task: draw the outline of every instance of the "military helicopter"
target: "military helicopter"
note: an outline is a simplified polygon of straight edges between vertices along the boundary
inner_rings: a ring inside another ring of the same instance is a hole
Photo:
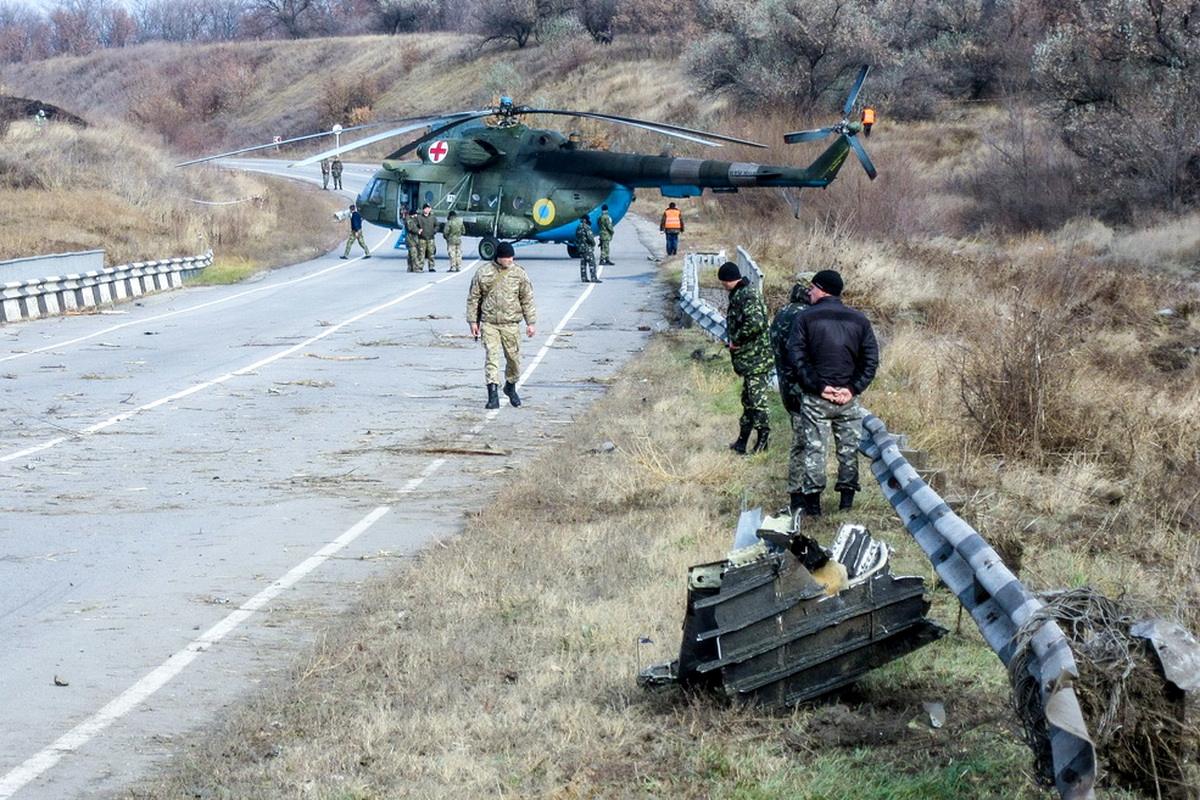
[[[494,107],[364,125],[339,131],[339,135],[377,125],[400,125],[312,155],[290,166],[303,166],[427,126],[430,131],[390,154],[357,197],[356,205],[364,219],[382,227],[404,231],[407,214],[428,203],[442,222],[452,209],[464,223],[467,236],[480,237],[479,256],[489,261],[502,240],[564,243],[571,258],[579,257],[574,242],[578,220],[589,214],[595,231],[600,207],[606,205],[615,224],[625,215],[638,188],[658,188],[665,197],[679,198],[700,195],[706,188],[718,193],[754,187],[824,187],[833,181],[852,149],[872,180],[877,171],[856,137],[862,125],[847,118],[870,67],[863,66],[846,101],[841,122],[825,128],[786,134],[785,142],[804,142],[836,134],[836,139],[807,168],[615,152],[585,148],[576,135],[530,127],[520,120],[527,115],[559,115],[616,122],[711,146],[730,143],[762,148],[766,145],[678,126],[592,112],[537,108],[515,104],[506,96]],[[322,133],[184,162],[181,166],[326,135]],[[420,161],[400,160],[414,150]]]

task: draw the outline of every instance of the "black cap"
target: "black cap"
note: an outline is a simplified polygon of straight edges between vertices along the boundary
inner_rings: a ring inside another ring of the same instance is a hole
[[[456,211],[452,210],[448,212],[448,217],[455,217],[457,216]]]
[[[812,285],[831,295],[840,296],[844,287],[844,283],[842,278],[838,272],[834,270],[821,270],[815,274],[811,281]]]
[[[718,269],[718,279],[722,281],[737,281],[742,278],[738,265],[733,262],[726,262]]]
[[[429,203],[425,203],[423,206],[423,210],[425,208],[431,208],[430,204]]]
[[[508,242],[502,242],[497,245],[494,258],[496,259],[515,256],[515,251],[513,245]]]

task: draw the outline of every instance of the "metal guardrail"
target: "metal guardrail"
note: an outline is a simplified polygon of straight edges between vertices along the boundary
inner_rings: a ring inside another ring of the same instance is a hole
[[[714,307],[700,296],[699,281],[699,267],[704,266],[718,266],[726,261],[724,250],[717,253],[685,253],[684,264],[679,295],[679,307],[688,318],[718,341],[725,342],[727,338],[725,315]]]
[[[679,307],[692,323],[698,325],[718,341],[727,342],[726,319],[725,314],[700,297],[699,280],[699,269],[703,266],[719,266],[727,260],[725,250],[714,253],[687,253],[684,257],[684,266],[679,295]],[[747,277],[761,291],[764,276],[757,264],[740,245],[737,249],[736,261],[743,276]]]
[[[212,265],[213,251],[201,255],[134,263],[82,273],[0,284],[0,323],[50,316],[125,300],[152,292],[178,288],[186,278]]]
[[[868,413],[864,419],[864,438],[859,450],[870,459],[873,474],[910,534],[926,554],[940,577],[975,621],[986,640],[1007,667],[1013,656],[1016,633],[1044,604],[1025,588],[986,541],[952,510],[905,459],[896,440],[877,417]],[[1040,690],[1041,702],[1048,726],[1056,786],[1063,800],[1091,800],[1096,776],[1096,754],[1072,683],[1079,673],[1067,639],[1056,623],[1044,620],[1031,641],[1035,657],[1028,666]]]

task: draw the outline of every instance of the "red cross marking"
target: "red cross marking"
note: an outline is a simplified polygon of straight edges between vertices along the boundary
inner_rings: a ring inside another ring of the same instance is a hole
[[[444,159],[447,154],[449,149],[445,141],[438,141],[430,146],[428,153],[432,163],[438,163]]]

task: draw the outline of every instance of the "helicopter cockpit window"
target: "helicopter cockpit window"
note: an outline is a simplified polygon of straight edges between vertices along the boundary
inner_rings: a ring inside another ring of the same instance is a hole
[[[366,203],[374,205],[382,205],[386,188],[386,181],[379,180],[373,178],[361,194]]]

